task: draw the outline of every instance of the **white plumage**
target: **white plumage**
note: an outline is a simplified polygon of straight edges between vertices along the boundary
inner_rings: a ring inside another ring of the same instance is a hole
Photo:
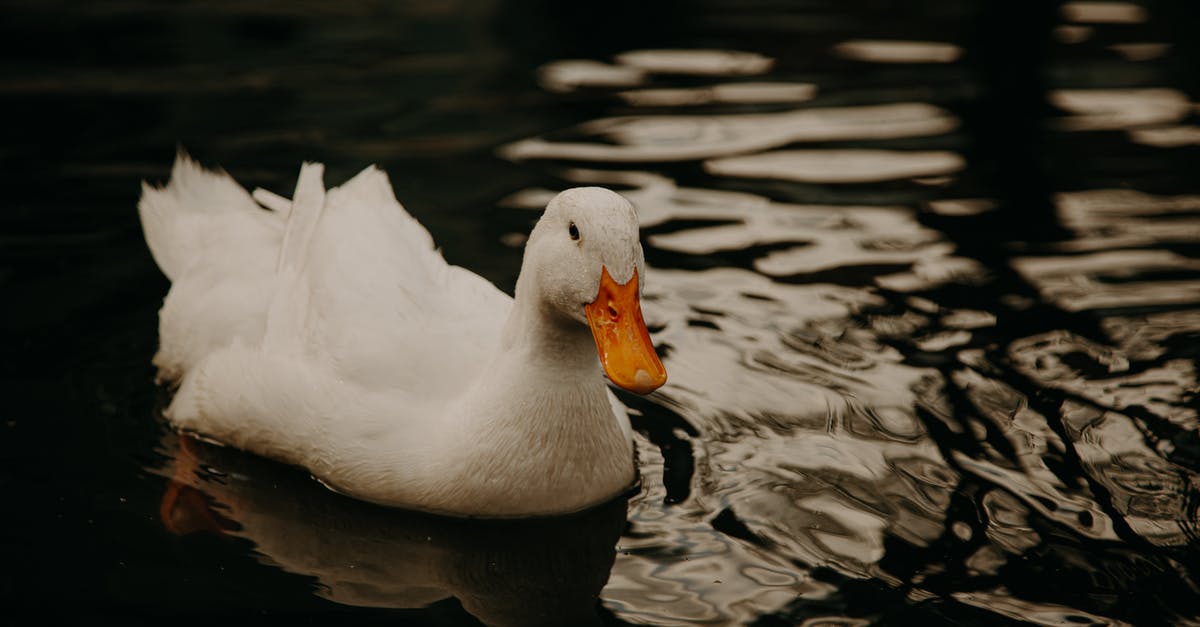
[[[166,415],[175,426],[253,452],[303,466],[334,489],[374,502],[460,515],[509,516],[560,513],[580,509],[620,493],[634,478],[629,424],[624,410],[605,386],[582,307],[596,297],[602,269],[627,278],[644,267],[633,208],[617,194],[597,188],[568,189],[551,202],[528,243],[516,302],[478,275],[444,262],[427,231],[397,203],[385,173],[371,166],[340,187],[325,191],[320,164],[303,165],[292,202],[259,189],[252,197],[226,174],[207,171],[181,154],[165,189],[145,185],[139,207],[149,249],[172,285],[160,315],[160,349],[154,360],[162,379],[180,384]],[[578,242],[567,227],[585,234]]]

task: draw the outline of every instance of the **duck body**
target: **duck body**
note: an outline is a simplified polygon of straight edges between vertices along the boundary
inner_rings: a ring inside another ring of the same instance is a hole
[[[162,379],[179,385],[165,416],[180,430],[303,467],[332,489],[381,504],[463,516],[508,517],[570,513],[623,493],[634,479],[631,431],[624,409],[604,383],[602,369],[634,391],[647,392],[646,379],[665,380],[635,345],[631,360],[606,355],[597,324],[610,331],[634,317],[645,333],[639,309],[598,323],[590,319],[612,274],[636,293],[638,270],[643,267],[635,212],[619,195],[595,187],[566,191],[553,201],[529,238],[514,300],[477,275],[444,262],[430,236],[395,200],[386,175],[372,166],[339,188],[324,190],[320,165],[303,166],[293,201],[257,189],[253,197],[224,173],[208,172],[181,155],[165,188],[144,187],[139,208],[149,248],[172,285],[160,314],[160,350],[154,358]]]

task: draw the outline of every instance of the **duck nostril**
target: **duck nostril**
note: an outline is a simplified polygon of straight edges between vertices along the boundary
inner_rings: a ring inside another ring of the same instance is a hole
[[[610,317],[615,320],[618,316],[618,313],[616,309],[610,304],[608,307],[608,312]]]

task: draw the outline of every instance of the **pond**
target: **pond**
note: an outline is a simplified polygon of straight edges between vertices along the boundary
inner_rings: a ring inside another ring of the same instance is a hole
[[[302,2],[15,1],[3,7],[0,90],[11,111],[1,152],[9,195],[0,216],[7,400],[0,427],[0,483],[6,498],[0,591],[8,607],[139,622],[181,615],[237,620],[451,625],[676,624],[1194,624],[1200,622],[1200,94],[1197,8],[1170,2],[759,1],[553,3],[516,0]],[[647,264],[644,314],[671,381],[649,397],[619,394],[632,411],[641,484],[625,498],[570,518],[494,523],[465,522],[368,505],[331,493],[301,470],[176,435],[160,417],[169,395],[153,383],[158,309],[169,286],[146,250],[135,210],[141,182],[165,183],[178,148],[242,183],[290,196],[301,161],[323,161],[330,187],[374,162],[389,173],[397,198],[431,233],[447,259],[513,291],[526,234],[550,196],[567,187],[599,184],[622,192],[638,209]]]

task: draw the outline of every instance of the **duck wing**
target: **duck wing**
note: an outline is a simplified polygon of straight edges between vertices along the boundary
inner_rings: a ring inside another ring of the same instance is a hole
[[[424,397],[451,393],[480,372],[485,357],[493,353],[513,300],[479,275],[447,263],[435,248],[431,235],[396,201],[387,175],[372,165],[340,187],[325,192],[320,164],[303,165],[293,202],[260,189],[252,195],[223,171],[208,171],[180,152],[165,188],[144,184],[138,207],[149,250],[172,286],[160,313],[160,348],[155,358],[162,379],[178,381],[216,350],[236,344],[331,369],[339,380],[377,391],[418,392]]]
[[[321,166],[308,163],[301,172],[278,260],[280,282],[268,318],[263,351],[274,352],[295,349],[331,368],[337,378],[369,390],[419,394],[426,399],[453,396],[484,369],[486,358],[494,352],[513,300],[482,277],[446,262],[435,248],[431,235],[396,201],[387,175],[372,165],[343,185],[325,192],[320,184]]]

